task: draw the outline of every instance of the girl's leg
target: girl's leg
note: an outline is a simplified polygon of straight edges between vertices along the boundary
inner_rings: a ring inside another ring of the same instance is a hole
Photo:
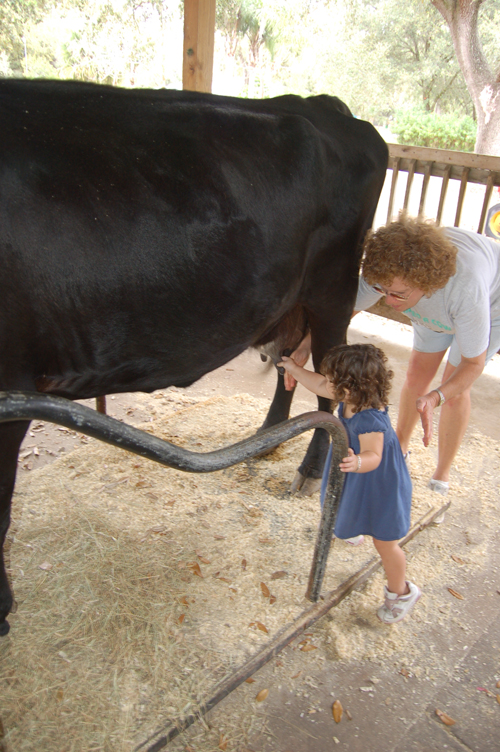
[[[392,593],[403,595],[407,594],[409,590],[406,580],[406,559],[403,551],[396,541],[383,541],[373,538],[374,545],[381,558],[387,578],[387,589]]]

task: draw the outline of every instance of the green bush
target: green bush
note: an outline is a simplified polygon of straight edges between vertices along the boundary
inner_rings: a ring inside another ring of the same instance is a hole
[[[466,152],[473,152],[475,144],[477,125],[469,116],[456,117],[452,115],[437,115],[420,111],[405,111],[397,114],[394,122],[391,126],[391,131],[398,137],[398,143],[410,145],[454,150]]]

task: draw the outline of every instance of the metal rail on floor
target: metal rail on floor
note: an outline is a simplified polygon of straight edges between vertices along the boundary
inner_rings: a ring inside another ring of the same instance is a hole
[[[335,589],[321,597],[320,602],[306,609],[291,623],[282,628],[262,649],[214,688],[210,697],[199,702],[197,711],[183,717],[168,721],[158,730],[134,748],[134,752],[157,752],[197,721],[279,653],[296,638],[361,585],[383,565],[380,557],[375,556]],[[449,508],[451,502],[447,501],[440,509],[432,509],[417,522],[398,545],[403,546],[429,525]]]
[[[330,433],[333,449],[331,467],[322,515],[310,572],[306,597],[315,603],[318,599],[326,567],[339,500],[343,485],[343,476],[339,469],[340,460],[347,455],[347,436],[341,422],[331,414],[324,412],[310,412],[288,420],[228,447],[205,453],[189,451],[82,405],[60,397],[21,392],[0,392],[0,423],[24,420],[42,420],[61,425],[131,452],[166,466],[187,472],[206,473],[224,469],[266,452],[307,431],[321,427]]]

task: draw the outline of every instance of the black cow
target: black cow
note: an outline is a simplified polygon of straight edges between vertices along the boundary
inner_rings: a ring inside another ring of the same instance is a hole
[[[316,368],[328,348],[344,340],[355,297],[362,241],[371,223],[387,167],[387,147],[372,125],[352,117],[346,106],[335,97],[285,97],[255,101],[188,92],[117,89],[81,82],[0,80],[0,390],[28,390],[77,399],[112,393],[187,386],[246,350],[281,338],[280,349],[293,348],[309,328]],[[0,425],[0,544],[7,530],[19,448],[29,423],[21,422]],[[315,436],[300,470],[304,478],[321,476],[327,436]],[[281,375],[265,426],[287,419],[292,395],[285,392]],[[6,634],[12,599],[2,559],[0,569],[0,634]],[[327,400],[319,399],[319,409],[329,409]]]

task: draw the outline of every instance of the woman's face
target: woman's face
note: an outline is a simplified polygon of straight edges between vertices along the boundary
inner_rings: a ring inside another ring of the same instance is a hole
[[[387,305],[397,311],[404,311],[417,304],[424,295],[423,291],[417,288],[412,288],[403,278],[395,277],[390,285],[386,287],[377,284],[372,286],[375,290],[385,296]]]

